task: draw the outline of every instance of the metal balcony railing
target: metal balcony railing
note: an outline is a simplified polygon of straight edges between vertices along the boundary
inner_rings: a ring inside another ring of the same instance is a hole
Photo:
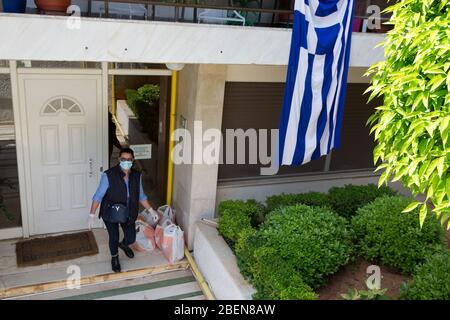
[[[77,5],[76,10],[68,10],[69,13],[63,12],[42,11],[35,8],[27,8],[27,13],[38,14],[53,14],[62,15],[78,13],[86,17],[104,17],[108,18],[142,20],[223,24],[247,26],[274,27],[281,27],[288,28],[292,26],[293,20],[293,14],[294,0],[97,0],[72,0],[72,5]],[[385,32],[391,28],[382,24],[390,18],[388,14],[376,14],[388,6],[387,0],[356,0],[354,31],[365,32]]]

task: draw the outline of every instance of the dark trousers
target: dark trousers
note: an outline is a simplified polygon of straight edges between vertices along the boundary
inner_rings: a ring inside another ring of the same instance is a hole
[[[119,239],[119,223],[114,223],[104,221],[106,227],[108,232],[109,238],[109,245],[110,251],[112,256],[116,256],[118,253]],[[124,223],[124,224],[120,223],[122,229],[124,234],[124,238],[121,243],[128,247],[130,244],[134,243],[136,239],[136,235],[135,224],[128,224]]]

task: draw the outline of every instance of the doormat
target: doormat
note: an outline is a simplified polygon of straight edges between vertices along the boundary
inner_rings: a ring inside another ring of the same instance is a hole
[[[87,231],[85,232],[73,233],[64,235],[33,239],[22,241],[16,243],[16,249],[17,263],[18,267],[34,266],[61,261],[69,260],[85,256],[88,256],[98,254],[98,247],[92,231]]]

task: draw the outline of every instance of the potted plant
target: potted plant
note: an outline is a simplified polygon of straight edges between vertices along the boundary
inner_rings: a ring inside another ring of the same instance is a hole
[[[294,1],[290,0],[280,0],[279,5],[279,9],[282,10],[293,10],[294,8]],[[288,24],[293,22],[293,17],[294,17],[293,13],[280,13],[279,16],[279,23],[286,23]]]
[[[2,0],[3,7],[3,11],[9,13],[25,13],[27,0]]]
[[[62,12],[66,12],[67,8],[71,5],[71,0],[35,0],[35,3],[37,7],[40,11],[51,11]]]

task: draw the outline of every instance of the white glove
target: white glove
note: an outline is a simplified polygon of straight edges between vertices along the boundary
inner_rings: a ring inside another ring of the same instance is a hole
[[[147,211],[149,214],[149,216],[147,218],[147,222],[153,227],[155,227],[159,220],[159,216],[156,210],[155,210],[151,207],[147,209]]]
[[[89,214],[88,223],[88,228],[90,231],[93,227],[94,229],[95,223],[95,214]]]

